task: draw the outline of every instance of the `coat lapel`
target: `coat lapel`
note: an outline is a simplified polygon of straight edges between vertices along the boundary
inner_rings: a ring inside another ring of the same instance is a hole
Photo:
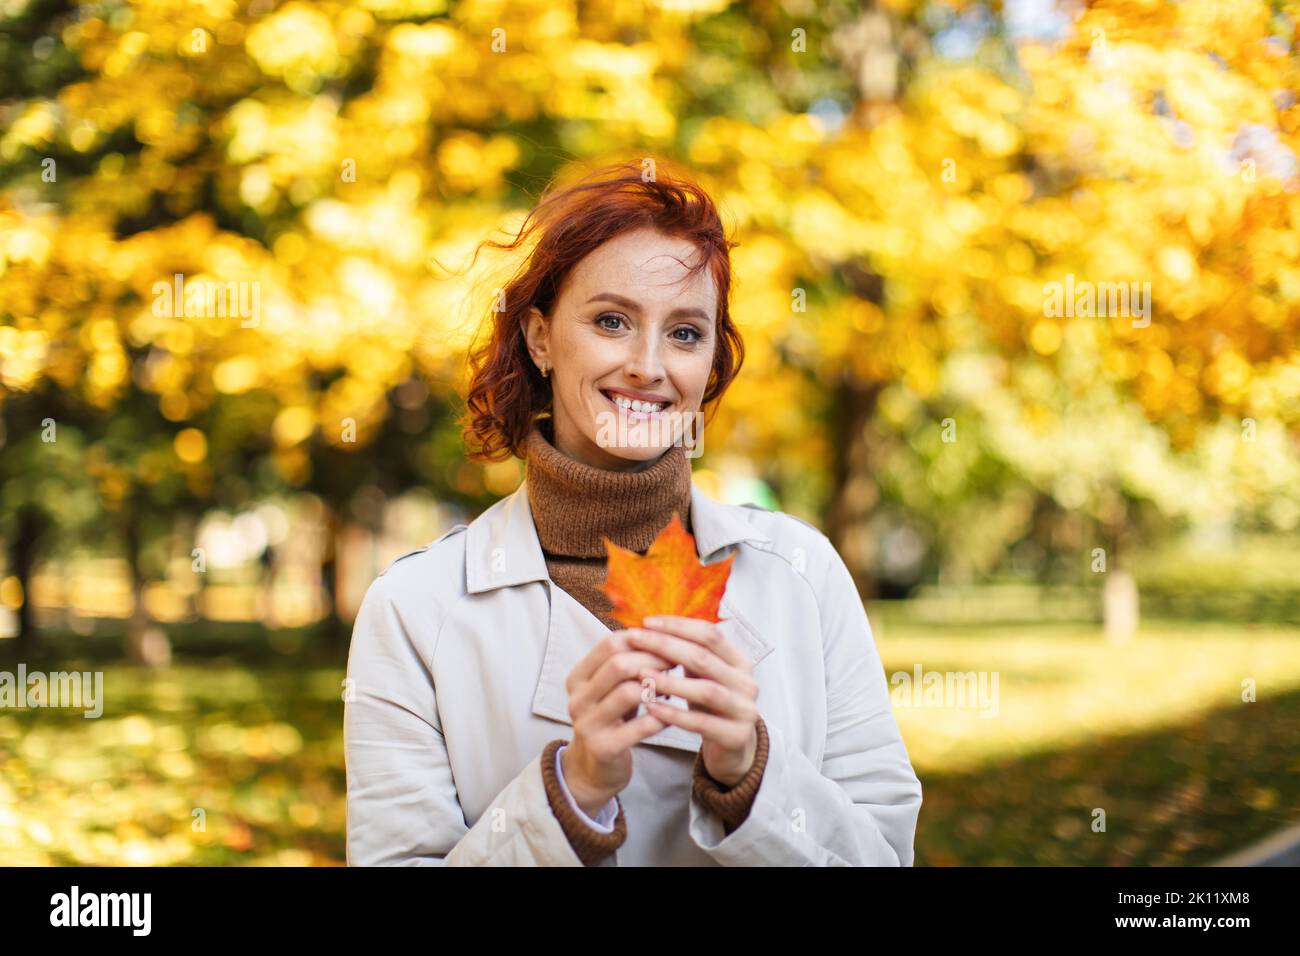
[[[546,624],[546,645],[532,709],[533,714],[571,725],[565,682],[572,669],[610,630],[574,598],[549,579],[524,484],[511,495],[491,507],[467,528],[467,587],[470,593],[482,593],[496,588],[543,581],[549,593],[549,615]],[[692,485],[692,524],[699,557],[706,564],[727,557],[719,553],[747,539],[761,544],[770,540],[748,523]],[[736,590],[731,579],[720,606],[722,633],[749,658],[755,667],[774,647],[731,601]],[[701,741],[699,734],[670,725],[642,743],[698,752]],[[682,698],[672,697],[668,703],[684,707]]]

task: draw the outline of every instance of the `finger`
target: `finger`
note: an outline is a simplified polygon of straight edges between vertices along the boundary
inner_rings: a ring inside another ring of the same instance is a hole
[[[753,705],[751,700],[715,681],[704,679],[688,679],[669,674],[658,674],[644,670],[641,675],[642,681],[653,680],[656,695],[664,693],[682,698],[691,705],[691,709],[735,720],[743,720]]]
[[[742,722],[698,711],[690,711],[668,704],[657,702],[651,702],[646,705],[648,713],[667,723],[699,734],[704,739],[728,749],[736,749],[743,746],[752,722]]]
[[[725,676],[733,667],[702,644],[660,632],[636,629],[629,631],[629,643],[635,648],[655,653],[670,660],[675,664],[680,664],[695,675],[712,678],[724,683],[730,683]]]
[[[627,646],[626,637],[618,637],[618,632],[613,632],[598,642],[574,665],[565,681],[572,697],[574,687],[590,679],[606,658]]]
[[[705,685],[715,684],[730,692],[744,702],[755,702],[759,695],[759,687],[748,668],[742,669],[728,666],[723,672],[721,679],[697,676],[688,669],[680,677],[667,671],[669,679],[691,681],[704,681]],[[644,671],[638,674],[644,680],[648,673]],[[648,675],[657,681],[656,673],[652,671]],[[676,694],[687,699],[685,694]],[[714,709],[708,706],[704,709]]]
[[[607,659],[590,679],[580,686],[571,697],[571,709],[578,713],[605,697],[619,683],[629,680],[640,680],[640,671],[645,670],[668,670],[674,665],[661,656],[645,651],[626,650],[616,653]]]
[[[637,710],[642,702],[643,686],[638,680],[626,680],[613,688],[585,714],[586,732],[590,733],[620,724],[635,717]]]
[[[640,717],[626,722],[619,727],[610,731],[611,746],[616,748],[616,752],[620,752],[654,735],[667,726],[664,722],[654,715],[649,713]]]
[[[605,661],[615,654],[629,650],[626,630],[618,630],[607,635],[589,650],[572,669],[566,681],[572,695],[572,689],[582,682],[590,679]]]
[[[716,623],[694,618],[671,615],[646,617],[644,625],[648,629],[666,632],[683,639],[694,641],[701,644],[726,661],[734,666],[743,666],[746,660],[739,650],[726,640]]]

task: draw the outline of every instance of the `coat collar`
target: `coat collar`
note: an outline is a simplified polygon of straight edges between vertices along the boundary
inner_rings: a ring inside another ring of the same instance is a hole
[[[533,520],[526,488],[522,483],[514,493],[495,504],[468,525],[466,548],[467,588],[470,594],[482,594],[500,588],[544,581],[549,593],[549,614],[546,624],[546,648],[532,709],[534,714],[572,725],[568,707],[567,676],[587,652],[609,632],[608,628],[568,593],[552,584]],[[691,524],[700,560],[708,564],[724,549],[748,540],[760,545],[772,542],[733,508],[711,499],[692,483]],[[773,643],[729,600],[733,589],[729,585],[719,608],[722,633],[745,653],[754,667],[773,650]],[[694,752],[702,745],[699,734],[670,725],[642,742]],[[668,703],[684,708],[686,702],[673,696]]]

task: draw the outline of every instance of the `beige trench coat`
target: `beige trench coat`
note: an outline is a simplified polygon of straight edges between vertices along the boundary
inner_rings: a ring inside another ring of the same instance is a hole
[[[549,807],[541,772],[540,751],[554,738],[573,739],[565,683],[572,668],[610,630],[549,578],[524,486],[467,525],[459,525],[431,544],[398,559],[369,586],[354,627],[344,690],[347,797],[347,862],[352,865],[582,865]],[[627,841],[600,865],[910,865],[922,793],[892,711],[885,675],[859,594],[832,543],[812,526],[783,513],[718,503],[693,486],[691,519],[700,558],[706,563],[736,554],[720,610],[722,633],[749,658],[760,689],[757,704],[771,738],[768,762],[747,821],[731,833],[691,795],[691,772],[700,735],[670,725],[635,747],[633,779],[620,795],[627,821]]]

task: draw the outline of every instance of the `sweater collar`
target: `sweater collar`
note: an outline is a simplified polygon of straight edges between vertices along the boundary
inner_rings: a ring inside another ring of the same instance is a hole
[[[573,557],[606,557],[604,538],[637,553],[644,553],[677,511],[689,532],[692,491],[690,463],[684,447],[674,444],[648,467],[632,472],[606,470],[575,460],[554,447],[552,420],[544,417],[536,424],[525,442],[525,485],[538,539],[545,553]]]
[[[459,525],[447,534],[465,531],[466,590],[471,594],[485,593],[500,588],[550,580],[536,530],[525,481],[516,491],[497,502],[467,525]],[[762,549],[770,548],[773,541],[745,516],[746,509],[721,503],[705,494],[698,486],[692,485],[692,529],[700,562],[709,563],[724,549],[747,541]]]

